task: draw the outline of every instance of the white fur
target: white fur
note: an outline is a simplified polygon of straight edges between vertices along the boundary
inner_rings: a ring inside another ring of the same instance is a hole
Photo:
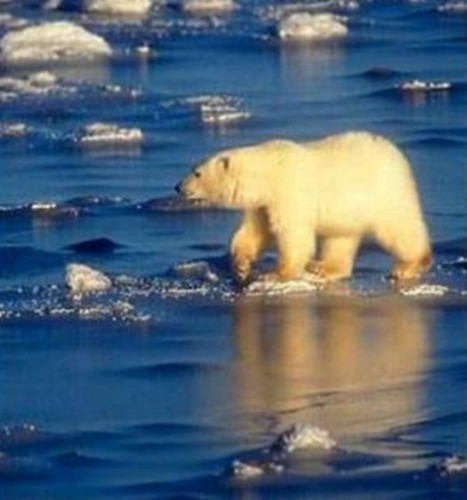
[[[408,162],[402,153],[389,141],[381,137],[362,132],[350,132],[316,141],[300,144],[289,141],[271,141],[254,146],[221,152],[198,167],[182,183],[182,192],[188,197],[206,199],[221,206],[246,210],[243,220],[233,237],[231,247],[233,269],[239,279],[247,278],[252,264],[267,247],[276,246],[279,256],[277,275],[280,279],[292,279],[300,276],[316,253],[316,239],[320,239],[320,259],[315,269],[329,279],[348,276],[352,270],[354,258],[362,238],[370,236],[395,257],[401,277],[411,277],[428,265],[430,253],[429,238],[421,211],[417,191]]]

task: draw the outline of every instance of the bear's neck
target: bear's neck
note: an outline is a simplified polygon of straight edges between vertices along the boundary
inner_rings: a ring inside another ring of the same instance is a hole
[[[267,204],[268,194],[270,187],[267,177],[258,178],[257,176],[252,176],[247,180],[236,183],[232,190],[230,201],[231,207],[237,209],[258,209],[263,207]]]

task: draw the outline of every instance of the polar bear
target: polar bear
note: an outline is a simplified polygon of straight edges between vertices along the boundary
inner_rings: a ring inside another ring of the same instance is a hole
[[[396,259],[391,274],[395,280],[407,280],[417,277],[431,265],[431,252],[428,232],[422,214],[417,190],[408,161],[397,147],[385,138],[365,132],[347,132],[311,142],[299,143],[286,140],[276,140],[220,152],[192,170],[174,189],[188,199],[206,201],[217,206],[245,211],[243,218],[230,243],[231,268],[238,282],[245,282],[250,275],[252,265],[266,249],[273,247],[277,250],[278,259],[276,271],[268,274],[265,278],[283,281],[298,279],[307,271],[318,275],[325,280],[334,280],[350,276],[358,248],[363,238],[371,238]]]

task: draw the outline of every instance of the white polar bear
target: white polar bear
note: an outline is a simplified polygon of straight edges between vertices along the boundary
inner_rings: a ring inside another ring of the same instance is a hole
[[[223,151],[198,166],[175,187],[187,199],[201,199],[221,207],[244,210],[244,218],[231,240],[230,249],[232,269],[237,280],[244,282],[249,276],[252,265],[267,248],[275,247],[278,253],[277,271],[267,276],[282,281],[300,278],[305,271],[315,272],[328,281],[350,276],[358,248],[363,238],[371,237],[396,260],[391,274],[395,279],[402,280],[415,278],[431,266],[430,241],[421,211],[418,194],[408,161],[392,143],[382,137],[363,132],[350,132],[301,144],[283,140],[275,140],[252,146]],[[319,239],[319,256],[315,259]]]

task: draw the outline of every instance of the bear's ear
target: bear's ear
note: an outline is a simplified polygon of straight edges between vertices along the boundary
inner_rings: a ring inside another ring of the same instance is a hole
[[[219,158],[218,163],[223,169],[225,171],[227,171],[228,170],[230,166],[230,162],[229,157],[225,156]]]

